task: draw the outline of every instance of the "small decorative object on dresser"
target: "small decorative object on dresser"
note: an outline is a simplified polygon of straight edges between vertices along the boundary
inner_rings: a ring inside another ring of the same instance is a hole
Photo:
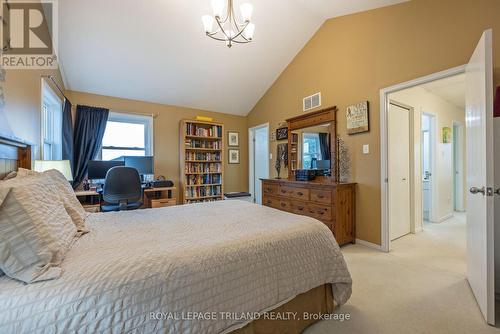
[[[347,114],[346,112],[347,120],[347,133],[351,135],[352,134],[367,132],[369,131],[369,105],[368,101],[366,101],[347,107]]]
[[[337,138],[338,144],[338,152],[339,158],[338,156],[339,164],[338,162],[339,170],[339,181],[344,183],[348,182],[351,176],[351,163],[349,151],[346,144],[345,143],[340,137]]]
[[[229,164],[239,164],[240,162],[240,154],[239,149],[229,149]]]
[[[280,179],[281,164],[283,163],[283,164],[287,169],[288,165],[288,145],[286,144],[278,144],[277,149],[277,155],[276,159],[275,166],[277,173],[277,179]]]
[[[239,134],[240,133],[236,132],[229,131],[228,134],[228,146],[233,147],[238,147],[239,145]]]

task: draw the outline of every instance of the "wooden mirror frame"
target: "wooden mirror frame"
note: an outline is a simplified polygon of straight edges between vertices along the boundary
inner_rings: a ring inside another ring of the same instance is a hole
[[[330,141],[334,145],[330,145],[331,155],[331,176],[324,178],[332,182],[338,182],[339,178],[338,140],[337,139],[337,106],[331,107],[294,117],[286,120],[288,127],[288,157],[289,161],[288,172],[288,180],[295,180],[295,173],[292,167],[292,163],[291,159],[292,155],[292,137],[293,139],[292,131],[310,127],[322,125],[330,122]]]

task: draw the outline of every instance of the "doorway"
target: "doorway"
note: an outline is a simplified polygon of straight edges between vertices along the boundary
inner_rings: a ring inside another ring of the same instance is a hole
[[[465,192],[464,190],[466,181],[465,180],[465,166],[464,162],[465,158],[464,156],[465,136],[465,129],[463,124],[455,121],[453,124],[453,168],[454,172],[453,174],[454,180],[453,182],[454,186],[453,191],[454,211],[459,212],[466,212],[465,197]]]
[[[267,123],[249,129],[249,190],[254,203],[261,204],[262,196],[261,178],[269,178],[269,124]]]
[[[381,193],[382,227],[381,232],[382,250],[388,252],[391,248],[390,200],[388,172],[389,168],[388,152],[389,148],[388,123],[390,103],[393,93],[463,74],[465,79],[463,83],[464,92],[465,126],[466,149],[464,155],[466,162],[466,181],[463,185],[468,188],[463,190],[467,195],[466,202],[467,208],[462,232],[464,243],[460,250],[465,267],[464,274],[484,318],[491,325],[495,325],[495,282],[495,262],[500,263],[499,256],[495,252],[494,226],[497,200],[495,194],[495,164],[498,160],[494,150],[493,93],[493,48],[492,29],[484,31],[469,61],[466,65],[433,74],[380,90],[381,160]],[[437,124],[438,144],[436,157],[446,157],[449,165],[439,166],[433,171],[446,176],[442,179],[453,184],[456,180],[454,175],[453,152],[455,148],[451,143],[453,125],[448,120],[446,125]],[[441,192],[435,202],[443,203],[445,208],[454,207],[453,196],[454,190]],[[429,256],[433,258],[445,252],[431,252]],[[421,177],[421,173],[415,173],[417,183]],[[415,121],[421,122],[421,117],[415,117]],[[446,167],[447,173],[442,173],[442,167]],[[441,217],[442,212],[436,212],[437,217]],[[448,254],[457,254],[452,249]],[[414,205],[418,205],[419,200],[415,200]],[[434,226],[443,226],[443,224],[434,224]],[[415,154],[414,159],[421,159]]]
[[[434,184],[433,180],[435,155],[436,139],[435,131],[436,123],[435,116],[428,113],[422,113],[421,130],[422,171],[422,177],[423,219],[425,221],[431,221],[434,219],[433,210],[433,206],[434,195],[433,197]]]

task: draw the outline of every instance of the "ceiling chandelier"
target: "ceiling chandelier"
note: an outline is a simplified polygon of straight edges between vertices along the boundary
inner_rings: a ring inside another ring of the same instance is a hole
[[[225,6],[226,0],[212,0],[213,16],[209,15],[203,15],[202,20],[206,35],[216,40],[225,42],[229,49],[234,43],[243,44],[248,43],[252,41],[255,29],[255,25],[250,22],[253,10],[252,4],[248,3],[243,3],[240,7],[241,16],[243,23],[238,22],[234,11],[233,0],[227,0],[227,6]],[[214,31],[214,22],[217,24]]]

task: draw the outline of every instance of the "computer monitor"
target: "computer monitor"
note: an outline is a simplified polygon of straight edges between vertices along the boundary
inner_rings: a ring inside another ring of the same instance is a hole
[[[321,170],[327,170],[331,169],[331,161],[329,160],[317,160],[316,163],[316,169]]]
[[[88,164],[88,178],[91,180],[96,180],[105,179],[106,177],[107,172],[112,168],[118,166],[125,166],[125,162],[123,161],[107,161],[91,160]]]
[[[152,156],[125,156],[124,159],[125,166],[135,168],[141,176],[148,175],[153,175],[154,173],[154,161]]]

